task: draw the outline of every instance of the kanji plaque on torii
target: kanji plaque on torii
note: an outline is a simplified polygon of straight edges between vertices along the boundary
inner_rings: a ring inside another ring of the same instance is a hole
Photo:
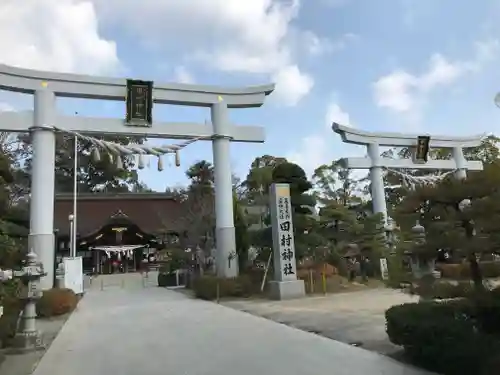
[[[152,95],[153,89],[153,81],[127,80],[126,111],[126,124],[132,126],[144,126],[148,127],[152,126],[152,115],[153,99]]]

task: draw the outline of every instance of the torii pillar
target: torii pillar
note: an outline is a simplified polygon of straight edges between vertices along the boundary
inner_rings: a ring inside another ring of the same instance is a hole
[[[96,135],[140,136],[150,138],[193,139],[206,139],[212,142],[214,160],[217,261],[217,274],[221,277],[233,277],[238,275],[233,216],[233,201],[230,156],[230,142],[264,143],[264,128],[256,126],[238,126],[230,122],[228,109],[261,107],[266,97],[274,91],[274,84],[236,88],[181,84],[151,84],[151,103],[203,107],[211,110],[212,124],[150,122],[144,125],[128,123],[123,119],[93,118],[78,116],[64,116],[56,112],[56,97],[82,98],[100,100],[125,101],[127,93],[127,81],[123,79],[28,70],[0,64],[0,89],[34,95],[34,111],[0,112],[0,131],[30,133],[33,147],[33,159],[31,185],[29,246],[38,256],[48,274],[40,281],[43,290],[53,287],[55,255],[53,220],[54,216],[55,136],[56,131],[76,132],[81,134]]]
[[[424,163],[416,162],[410,159],[393,159],[381,157],[380,146],[399,147],[416,147],[418,135],[400,133],[368,132],[334,123],[332,127],[333,131],[341,136],[343,142],[367,147],[368,157],[351,157],[343,159],[344,167],[351,169],[369,169],[370,173],[371,190],[374,213],[381,213],[384,218],[384,224],[387,225],[387,210],[383,177],[383,168],[394,169],[441,170],[454,170],[456,178],[462,179],[466,178],[467,170],[479,171],[483,169],[482,161],[469,161],[465,159],[463,149],[477,147],[481,144],[483,135],[466,137],[430,136],[429,146],[435,148],[452,148],[452,160],[430,160]]]

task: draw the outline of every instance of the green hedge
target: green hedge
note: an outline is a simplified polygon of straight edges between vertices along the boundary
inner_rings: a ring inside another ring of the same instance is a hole
[[[177,281],[175,273],[171,273],[159,272],[157,278],[158,286],[161,287],[176,286],[176,281]]]
[[[23,302],[17,298],[23,291],[25,287],[19,280],[15,279],[9,281],[0,283],[0,304],[4,307],[3,315],[0,319],[0,346],[7,346],[11,340],[15,335],[20,313],[23,306]]]
[[[462,263],[458,264],[437,264],[436,269],[440,270],[443,278],[448,278],[456,280],[463,279],[471,279],[470,271],[470,267],[469,263]],[[493,278],[500,277],[500,261],[483,261],[479,263],[479,264],[483,278]]]
[[[203,276],[194,278],[189,285],[197,298],[208,300],[215,300],[217,297],[217,293],[220,298],[229,297],[248,297],[254,293],[254,286],[251,279],[247,275],[242,275],[235,278],[220,278],[213,276]]]
[[[10,296],[8,297],[4,297],[1,302],[3,306],[3,314],[0,318],[0,347],[4,347],[8,345],[11,340],[15,335],[20,313],[22,309],[22,303],[19,299],[15,297]]]
[[[461,281],[456,284],[451,284],[450,282],[437,280],[433,280],[433,282],[429,285],[415,283],[417,284],[412,288],[411,293],[430,299],[446,299],[461,298],[471,296],[474,292],[474,288],[473,284],[469,281]]]
[[[499,291],[468,299],[457,300],[446,302],[426,302],[407,304],[392,307],[386,311],[386,323],[387,333],[392,343],[403,347],[406,353],[414,363],[430,370],[439,372],[446,375],[479,374],[486,375],[499,373],[491,372],[492,362],[500,353],[500,304]]]

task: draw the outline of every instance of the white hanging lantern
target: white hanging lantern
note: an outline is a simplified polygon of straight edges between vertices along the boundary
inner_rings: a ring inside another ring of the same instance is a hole
[[[145,168],[144,154],[143,156],[143,154],[139,154],[138,157],[138,168],[141,170]]]
[[[163,165],[162,157],[160,156],[158,156],[158,160],[157,167],[158,171],[162,172],[164,168]]]
[[[123,161],[121,156],[119,155],[117,155],[116,160],[116,167],[118,170],[122,170],[124,169],[123,166]]]
[[[91,155],[94,162],[100,162],[101,160],[101,156],[98,148],[96,147],[94,147],[91,152]]]
[[[180,167],[180,157],[179,150],[176,150],[175,153],[175,163],[176,167]]]

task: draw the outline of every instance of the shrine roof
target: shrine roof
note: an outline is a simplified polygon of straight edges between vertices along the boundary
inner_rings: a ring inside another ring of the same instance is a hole
[[[89,194],[79,194],[77,198],[77,231],[81,236],[85,236],[98,230],[115,218],[119,217],[126,218],[136,224],[144,233],[155,234],[180,231],[184,228],[179,228],[179,220],[175,220],[182,212],[181,203],[171,196],[164,193],[93,193]],[[58,230],[60,234],[69,234],[69,216],[73,210],[73,194],[57,194],[55,198],[54,211],[54,228]]]

